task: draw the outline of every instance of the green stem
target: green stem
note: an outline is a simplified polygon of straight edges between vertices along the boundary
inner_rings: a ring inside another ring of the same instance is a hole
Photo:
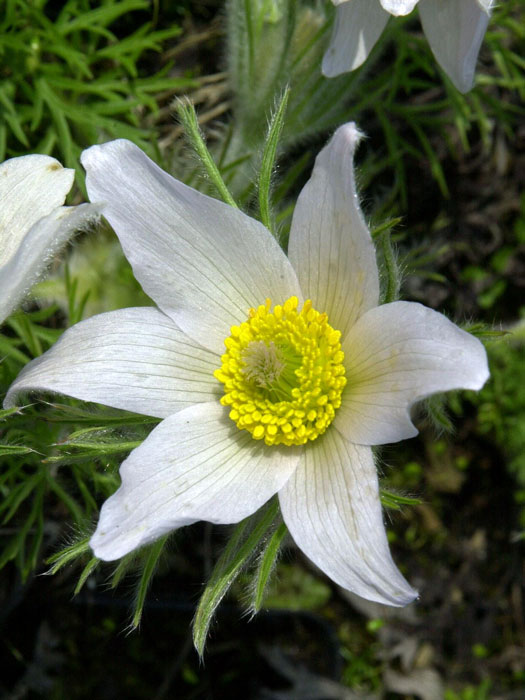
[[[178,115],[186,134],[190,141],[192,146],[203,164],[211,181],[215,186],[223,201],[233,207],[238,208],[223,179],[205,143],[204,138],[200,129],[195,109],[192,103],[188,101],[178,100],[176,108]]]
[[[383,254],[384,264],[387,275],[387,287],[386,289],[384,303],[390,303],[398,299],[400,286],[400,280],[398,268],[392,245],[390,231],[385,231],[380,238],[381,249]]]
[[[286,87],[277,109],[272,117],[264,149],[261,166],[259,181],[259,202],[261,222],[274,234],[270,203],[270,191],[273,171],[276,158],[279,140],[284,124],[284,119],[290,91],[288,87]]]

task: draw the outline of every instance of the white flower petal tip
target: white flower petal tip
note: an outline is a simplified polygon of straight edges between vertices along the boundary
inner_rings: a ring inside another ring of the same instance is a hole
[[[404,16],[410,14],[418,3],[420,0],[380,0],[382,6],[386,11],[395,16]]]
[[[370,233],[361,210],[355,182],[354,163],[354,154],[362,135],[354,123],[348,123],[338,128],[328,144],[317,157],[311,177],[300,194],[294,212],[290,235],[288,251],[289,258],[296,272],[304,295],[314,301],[315,305],[327,313],[331,324],[341,332],[343,338],[358,318],[366,311],[376,306],[379,298],[379,280],[375,250]]]
[[[38,279],[51,259],[71,236],[79,229],[83,228],[98,216],[99,208],[92,204],[87,204],[76,207],[61,207],[73,183],[74,170],[66,169],[55,159],[44,155],[34,154],[8,160],[0,165],[0,324],[15,309]]]
[[[224,338],[228,335],[231,325],[245,320],[249,309],[263,303],[267,297],[284,300],[294,295],[302,297],[294,270],[276,240],[262,224],[235,208],[202,194],[171,177],[148,158],[137,146],[126,140],[118,140],[84,150],[81,159],[87,173],[86,184],[91,201],[106,202],[104,214],[116,232],[137,279],[163,312],[172,318],[179,327],[204,347],[220,354],[224,351]]]
[[[322,63],[322,72],[325,77],[331,78],[356,69],[363,64],[379,38],[389,18],[389,13],[385,11],[377,0],[350,0],[337,5],[336,13],[330,43],[324,55]]]
[[[347,148],[351,149],[351,157],[353,158],[354,153],[359,143],[364,137],[363,132],[359,130],[355,122],[348,122],[337,129],[334,134],[327,147],[337,148],[346,146]]]
[[[55,209],[63,204],[74,180],[74,170],[63,168],[58,161],[51,157],[37,154],[24,156],[10,159],[0,164],[0,266],[6,264],[16,251],[22,239],[37,221],[51,213]]]
[[[397,607],[406,606],[419,595],[406,581],[393,562],[389,549],[382,517],[377,476],[371,449],[349,443],[335,430],[330,430],[305,451],[295,472],[279,493],[282,515],[295,542],[308,558],[337,584],[366,599]]]
[[[255,440],[245,431],[239,431],[228,417],[227,412],[218,402],[197,405],[181,411],[160,423],[141,446],[135,449],[121,466],[122,486],[103,504],[98,525],[90,543],[95,555],[104,560],[115,560],[175,529],[200,520],[216,523],[235,523],[253,513],[281,488],[295,470],[301,452],[294,448],[268,448],[264,443]]]
[[[495,0],[477,0],[481,8],[489,15],[495,5]]]
[[[418,625],[418,618],[417,607],[409,604],[405,606],[393,606],[367,600],[346,589],[339,587],[339,593],[355,610],[368,619],[376,619],[380,618],[386,621],[398,621],[412,625]],[[434,699],[438,700],[438,696]]]
[[[118,310],[98,315],[79,323],[67,330],[50,350],[27,365],[12,384],[4,402],[6,408],[15,406],[21,395],[31,391],[52,391],[80,399],[156,417],[163,418],[194,404],[219,399],[219,386],[212,373],[220,364],[220,357],[200,347],[178,329],[170,318],[154,308],[143,307]]]
[[[457,389],[480,390],[489,377],[488,361],[485,349],[478,339],[459,328],[441,314],[416,303],[408,302],[396,302],[375,308],[363,315],[351,330],[343,343],[348,382],[341,406],[333,423],[347,439],[360,444],[375,445],[390,443],[415,436],[418,432],[410,419],[410,408],[415,402],[432,394]]]
[[[458,90],[464,94],[473,87],[477,57],[489,22],[492,3],[485,0],[421,0],[419,11],[422,25],[435,58]]]

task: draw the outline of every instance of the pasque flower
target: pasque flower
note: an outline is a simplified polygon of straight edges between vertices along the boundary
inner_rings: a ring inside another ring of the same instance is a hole
[[[82,227],[98,213],[95,205],[85,204],[75,207],[62,206],[74,180],[74,170],[64,168],[56,159],[44,155],[34,154],[10,159],[0,165],[0,323],[15,309],[39,277],[52,257],[77,229]]]
[[[390,16],[407,15],[418,5],[422,26],[435,58],[459,91],[467,93],[472,87],[478,53],[489,21],[493,0],[332,0],[337,9],[331,41],[323,60],[323,73],[329,78],[358,68],[365,60],[380,36]]]
[[[164,419],[121,465],[122,485],[104,504],[90,545],[98,557],[112,561],[176,528],[201,520],[232,524],[250,515],[277,493],[288,530],[304,553],[338,584],[369,599],[404,606],[417,595],[394,565],[387,543],[371,446],[400,440],[417,434],[408,414],[411,403],[431,393],[458,388],[479,389],[488,377],[486,354],[481,343],[436,312],[415,303],[396,302],[379,306],[379,283],[374,246],[360,210],[354,182],[353,154],[360,135],[352,123],[340,128],[317,158],[312,175],[296,202],[287,257],[268,230],[256,220],[171,178],[131,143],[121,139],[88,149],[83,155],[90,198],[105,205],[104,214],[115,230],[138,279],[159,308],[130,308],[97,315],[69,329],[52,349],[28,365],[11,387],[5,405],[13,405],[22,392],[49,390]]]

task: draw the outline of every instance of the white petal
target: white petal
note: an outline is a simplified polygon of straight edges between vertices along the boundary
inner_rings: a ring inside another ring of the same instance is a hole
[[[0,268],[0,323],[16,308],[39,278],[53,257],[75,232],[86,227],[99,216],[99,209],[96,205],[85,204],[73,207],[58,207],[51,214],[39,219],[25,235],[19,240],[17,249],[7,262]],[[32,205],[31,200],[28,206]]]
[[[489,374],[485,349],[479,340],[459,328],[441,314],[416,303],[406,302],[394,302],[369,311],[354,326],[342,345],[345,357],[347,383],[342,403],[333,422],[348,440],[365,445],[376,445],[399,441],[416,435],[417,431],[410,419],[409,408],[414,402],[431,394],[456,389],[481,389]]]
[[[408,14],[412,11],[419,1],[420,0],[380,0],[381,4],[386,11],[393,15],[398,16],[403,16]]]
[[[469,91],[473,84],[476,64],[479,51],[490,17],[489,8],[485,9],[477,0],[421,0],[419,11],[424,31],[436,59],[458,90],[463,93]]]
[[[115,230],[137,278],[145,290],[165,313],[174,319],[178,326],[202,345],[218,353],[224,352],[224,338],[229,335],[231,326],[246,320],[249,308],[264,303],[268,296],[277,304],[295,294],[301,296],[295,274],[285,254],[264,226],[238,210],[189,188],[164,172],[133,144],[123,139],[100,145],[83,152],[82,162],[87,172],[86,184],[91,200],[106,202],[104,214]]]
[[[357,69],[364,62],[380,36],[389,18],[389,14],[383,9],[377,0],[350,0],[337,7],[332,35],[329,46],[324,55],[322,65],[322,71],[325,76],[332,77]]]
[[[33,154],[8,160],[0,165],[0,266],[4,265],[14,254],[23,238],[35,223],[63,204],[74,180],[74,170],[64,169],[58,161],[48,156]]]
[[[113,311],[90,318],[70,328],[49,351],[26,366],[10,388],[5,403],[7,407],[15,405],[20,394],[30,391],[50,391],[68,395],[80,399],[162,418],[199,402],[207,402],[221,395],[220,385],[212,374],[220,365],[220,357],[202,348],[177,328],[171,319],[156,309],[144,307]]]
[[[339,585],[367,599],[390,605],[401,606],[410,603],[417,595],[401,575],[391,557],[383,524],[376,471],[370,448],[350,444],[332,427],[322,437],[307,445],[302,458],[295,472],[279,493],[282,514],[293,538],[300,549],[324,572]]]
[[[310,298],[317,309],[328,314],[330,324],[342,333],[343,338],[356,320],[367,310],[377,305],[379,296],[379,284],[374,245],[360,208],[356,191],[353,161],[354,153],[361,136],[354,123],[349,123],[339,128],[329,143],[317,157],[311,178],[299,196],[293,216],[288,253],[297,274],[305,298]]]
[[[190,407],[163,421],[139,448],[135,449],[121,466],[122,486],[103,504],[97,529],[90,543],[96,555],[105,560],[113,560],[179,527],[201,520],[217,523],[235,523],[253,513],[281,488],[293,472],[300,456],[300,449],[270,447],[253,439],[247,431],[239,431],[227,415],[227,411],[217,402]]]

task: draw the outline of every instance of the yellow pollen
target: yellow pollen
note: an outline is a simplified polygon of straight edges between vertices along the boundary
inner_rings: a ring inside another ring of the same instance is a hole
[[[226,352],[222,357],[222,366],[213,373],[224,386],[224,395],[220,402],[231,409],[229,415],[240,429],[248,430],[256,440],[263,440],[269,445],[300,445],[315,439],[327,429],[341,403],[341,395],[346,382],[340,339],[341,334],[329,325],[326,313],[320,313],[312,307],[311,301],[307,300],[299,312],[297,297],[292,296],[281,305],[272,306],[270,298],[256,309],[250,308],[247,321],[230,329],[231,335],[225,339]]]

